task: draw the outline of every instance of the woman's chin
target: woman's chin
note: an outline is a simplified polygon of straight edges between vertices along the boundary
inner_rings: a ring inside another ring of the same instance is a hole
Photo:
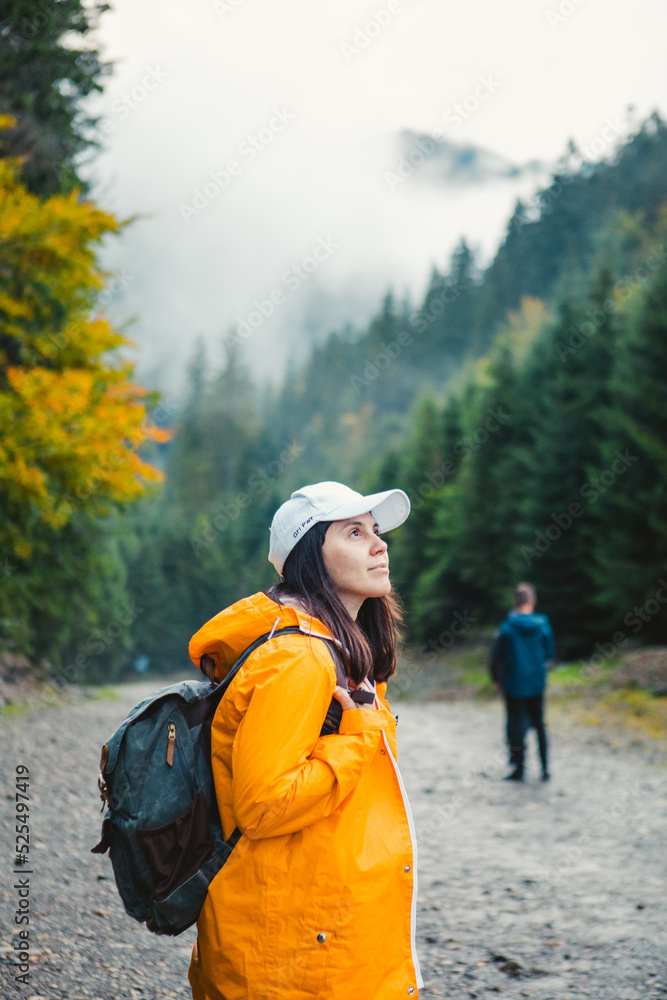
[[[370,581],[368,589],[367,597],[383,597],[388,595],[391,590],[391,585],[388,574],[380,576],[378,573],[378,579]]]

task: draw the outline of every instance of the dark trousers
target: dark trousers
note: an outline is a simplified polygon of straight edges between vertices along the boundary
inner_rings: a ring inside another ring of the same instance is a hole
[[[536,730],[540,757],[543,771],[548,771],[547,752],[547,739],[543,713],[543,695],[526,698],[518,698],[505,695],[507,714],[507,738],[510,754],[510,763],[518,770],[523,771],[525,748],[525,735],[532,726]]]

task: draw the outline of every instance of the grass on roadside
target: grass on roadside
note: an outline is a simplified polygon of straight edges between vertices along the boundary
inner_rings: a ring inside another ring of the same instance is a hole
[[[656,740],[667,742],[667,699],[663,697],[655,697],[650,691],[628,688],[622,688],[605,695],[592,705],[582,704],[579,710],[579,719],[586,724],[600,726],[607,724],[621,725]]]
[[[117,691],[114,687],[107,685],[99,687],[91,687],[87,688],[88,697],[92,700],[97,701],[116,701],[120,699]]]
[[[0,707],[0,722],[19,716],[28,711],[55,706],[61,701],[62,694],[59,689],[51,685],[45,685],[37,689],[26,692],[21,691],[16,701],[8,702]]]

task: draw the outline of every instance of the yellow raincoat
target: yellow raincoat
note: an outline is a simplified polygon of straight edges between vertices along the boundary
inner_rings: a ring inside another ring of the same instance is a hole
[[[334,664],[326,644],[310,635],[331,635],[321,622],[258,593],[227,608],[204,625],[190,642],[190,655],[197,666],[205,652],[216,661],[216,678],[222,678],[243,650],[264,632],[297,624],[305,634],[280,635],[263,644],[247,659],[221,701],[212,725],[212,766],[223,831],[228,838],[237,825],[243,835],[211,885],[198,922],[189,976],[195,1000],[395,1000],[418,996],[421,979],[415,945],[416,847],[410,809],[396,762],[396,722],[384,697],[386,684],[377,685],[375,707],[345,710],[338,734],[319,736],[337,682]]]

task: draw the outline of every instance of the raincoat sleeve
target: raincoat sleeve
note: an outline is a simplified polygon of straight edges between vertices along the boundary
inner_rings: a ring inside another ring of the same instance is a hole
[[[501,627],[496,635],[491,648],[489,659],[489,672],[493,681],[502,686],[503,674],[506,665],[509,652],[509,639],[505,631]]]
[[[364,768],[374,755],[388,723],[385,714],[374,709],[349,709],[344,711],[338,733],[320,737],[320,731],[335,688],[335,670],[327,652],[313,649],[311,642],[300,648],[265,647],[257,653],[258,679],[235,738],[232,753],[233,808],[239,830],[252,840],[292,833],[332,813],[356,786]]]
[[[555,657],[555,646],[553,632],[548,619],[545,620],[543,635],[544,637],[544,643],[545,659],[547,663],[553,661]]]

